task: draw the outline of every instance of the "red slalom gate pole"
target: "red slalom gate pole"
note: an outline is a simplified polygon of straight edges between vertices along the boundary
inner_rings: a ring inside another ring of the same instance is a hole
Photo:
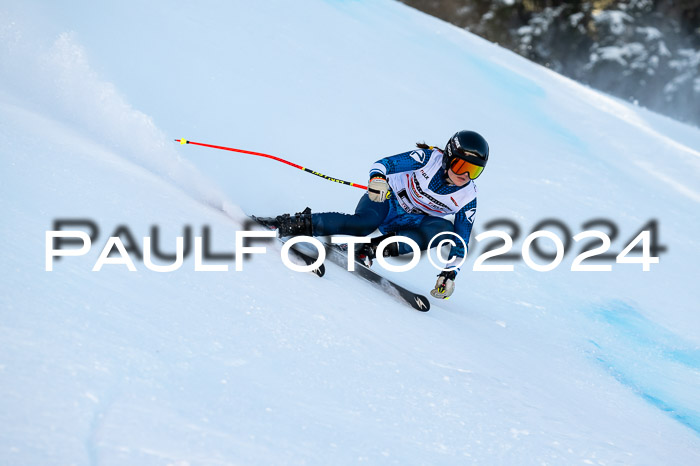
[[[196,145],[216,149],[229,151],[269,158],[320,177],[326,180],[367,190],[367,187],[362,185],[334,178],[286,160],[269,154],[238,149],[224,146],[220,146],[196,142],[183,139],[175,139],[175,141],[180,143],[181,145],[188,144]]]

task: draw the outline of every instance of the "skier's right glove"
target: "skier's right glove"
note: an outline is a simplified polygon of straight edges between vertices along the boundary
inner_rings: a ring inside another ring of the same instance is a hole
[[[434,297],[440,299],[448,299],[453,294],[455,285],[456,270],[450,270],[448,271],[443,271],[438,275],[438,279],[436,283],[435,288],[429,293]]]
[[[368,186],[368,195],[370,200],[376,202],[384,202],[390,189],[388,184],[384,175],[380,174],[375,174],[370,180]]]

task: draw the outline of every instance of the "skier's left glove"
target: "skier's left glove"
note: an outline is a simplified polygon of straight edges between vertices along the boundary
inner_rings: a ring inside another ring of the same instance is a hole
[[[447,271],[442,271],[439,275],[434,289],[429,293],[434,297],[440,299],[448,299],[454,293],[455,284],[456,270],[449,270]]]

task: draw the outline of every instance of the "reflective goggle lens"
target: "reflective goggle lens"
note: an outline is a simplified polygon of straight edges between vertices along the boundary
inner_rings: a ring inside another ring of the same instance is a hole
[[[452,163],[450,168],[454,173],[458,175],[462,175],[468,172],[471,179],[476,179],[483,171],[484,167],[476,165],[465,160],[459,158],[455,158]]]

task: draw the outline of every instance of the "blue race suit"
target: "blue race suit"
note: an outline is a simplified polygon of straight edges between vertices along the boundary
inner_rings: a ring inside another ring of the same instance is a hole
[[[392,232],[411,238],[424,250],[428,248],[429,243],[435,236],[445,232],[454,232],[464,239],[464,244],[456,240],[449,253],[447,268],[453,268],[452,264],[459,263],[466,253],[464,245],[468,244],[476,210],[476,187],[473,180],[461,187],[448,183],[445,170],[442,166],[443,154],[439,149],[416,150],[384,158],[375,163],[370,170],[370,178],[379,174],[386,176],[392,193],[388,200],[380,203],[371,201],[366,193],[358,203],[354,214],[332,213],[320,213],[311,215],[314,235],[338,235],[367,236],[377,229],[384,234]],[[399,254],[411,253],[411,249],[407,244],[399,243]],[[454,214],[454,224],[444,217]],[[432,246],[437,245],[443,237],[438,237]]]

